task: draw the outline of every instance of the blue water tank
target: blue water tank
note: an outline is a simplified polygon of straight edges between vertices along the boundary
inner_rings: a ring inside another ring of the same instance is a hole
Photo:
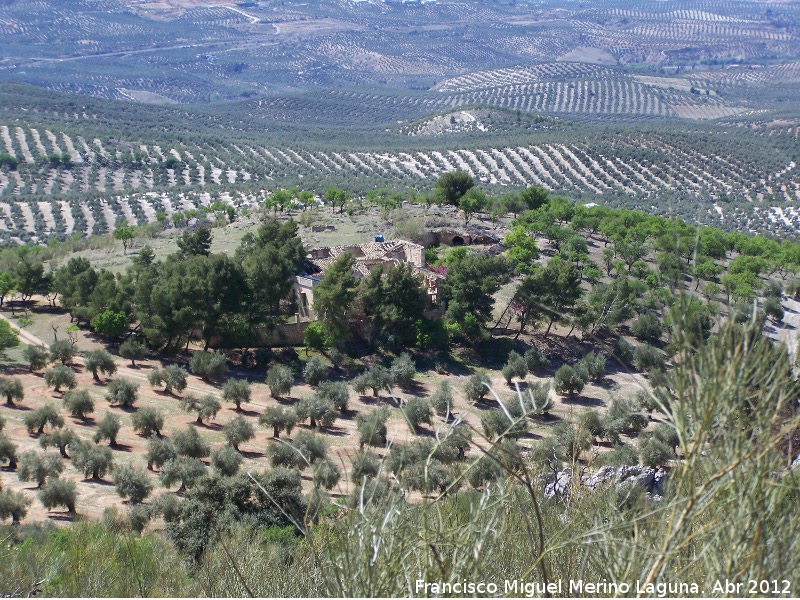
[[[375,242],[384,242],[384,236],[381,234],[379,234],[375,236]]]

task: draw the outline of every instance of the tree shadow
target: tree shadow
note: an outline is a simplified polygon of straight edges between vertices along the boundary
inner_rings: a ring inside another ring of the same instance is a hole
[[[590,407],[604,406],[605,404],[601,399],[594,397],[587,397],[575,394],[577,395],[567,396],[562,399],[562,402],[566,404]]]
[[[113,450],[123,452],[129,452],[132,450],[132,446],[125,444],[117,442],[114,446],[109,445],[109,447]]]
[[[258,451],[243,451],[239,450],[240,454],[245,458],[250,459],[254,459],[261,458],[266,456],[266,454]]]
[[[73,522],[78,515],[71,513],[67,512],[63,513],[48,514],[48,519],[54,521],[69,522]]]
[[[90,427],[94,427],[96,424],[96,419],[92,417],[80,418],[74,417],[70,417],[73,423],[77,426]]]
[[[186,424],[191,424],[205,429],[215,431],[219,431],[223,429],[223,425],[216,423],[209,423],[203,422],[199,423],[195,420],[190,421]]]
[[[16,410],[26,412],[24,411],[29,411],[34,410],[30,407],[25,405],[19,404],[11,404],[3,403],[2,407],[12,410]]]
[[[138,407],[129,405],[111,405],[108,407],[117,409],[127,414],[131,414],[138,411]]]
[[[23,365],[11,364],[5,365],[0,365],[0,373],[7,376],[28,375],[34,375],[27,366]]]
[[[261,414],[259,412],[255,410],[251,410],[241,409],[242,410],[235,411],[237,415],[240,415],[250,417],[257,417]]]
[[[85,483],[106,487],[113,487],[115,484],[111,481],[104,479],[96,479],[89,477],[82,480]]]

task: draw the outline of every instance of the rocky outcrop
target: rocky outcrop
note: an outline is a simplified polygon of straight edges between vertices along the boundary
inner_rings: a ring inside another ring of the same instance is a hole
[[[591,492],[596,492],[606,485],[613,485],[618,488],[626,485],[635,484],[643,487],[649,499],[656,501],[660,500],[663,495],[664,484],[668,475],[663,469],[636,465],[624,465],[619,467],[605,466],[590,474],[582,475],[580,480],[581,488]],[[549,499],[566,499],[573,491],[573,474],[571,468],[566,468],[559,472],[545,476],[544,495]]]

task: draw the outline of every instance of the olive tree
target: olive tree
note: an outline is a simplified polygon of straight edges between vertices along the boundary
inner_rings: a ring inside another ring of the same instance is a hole
[[[18,524],[27,514],[27,507],[31,504],[31,500],[23,494],[14,492],[10,490],[0,490],[0,521],[4,521],[10,517],[12,520],[12,524]]]
[[[205,474],[206,467],[199,459],[185,456],[181,456],[168,462],[164,467],[159,476],[162,483],[165,487],[170,487],[176,483],[181,483],[178,492],[183,492],[187,489],[193,486],[196,481]]]
[[[117,445],[117,436],[121,427],[121,423],[119,417],[112,413],[106,413],[104,417],[97,425],[95,433],[93,437],[93,442],[98,443],[104,440],[109,440],[109,446],[114,447]]]
[[[280,432],[285,431],[289,436],[298,419],[296,414],[292,409],[287,410],[279,406],[268,406],[265,410],[263,414],[259,416],[259,425],[273,428],[273,438],[280,438]]]
[[[2,377],[0,380],[0,395],[5,396],[7,406],[15,406],[15,401],[20,401],[24,399],[24,389],[21,380],[17,378],[10,378]]]
[[[113,471],[114,465],[112,452],[108,447],[82,442],[77,445],[73,453],[73,465],[87,478],[91,477],[94,481],[100,481],[109,473]]]
[[[173,433],[172,440],[176,450],[179,455],[193,458],[204,458],[210,456],[210,447],[200,436],[195,427],[190,425],[183,429]]]
[[[236,475],[244,459],[239,452],[230,446],[223,446],[211,454],[211,463],[215,470],[224,476],[229,477]]]
[[[317,386],[329,376],[329,367],[323,360],[318,357],[314,356],[307,361],[303,370],[303,376],[305,380],[310,386],[315,387]]]
[[[60,361],[63,366],[70,362],[76,356],[77,352],[76,346],[68,340],[59,340],[51,343],[49,350],[49,358],[50,362],[56,362]]]
[[[114,380],[109,383],[105,397],[110,404],[122,407],[132,407],[138,399],[138,391],[139,385],[128,379],[124,378],[120,378]]]
[[[132,415],[131,420],[133,429],[143,437],[150,438],[152,435],[161,436],[161,431],[164,426],[164,417],[162,412],[153,407],[145,407],[138,410]]]
[[[177,450],[170,439],[153,435],[149,439],[146,453],[147,469],[150,470],[159,469],[165,464],[178,456]]]
[[[153,485],[150,479],[145,472],[129,465],[126,465],[115,470],[113,481],[116,487],[116,491],[118,495],[132,504],[138,504],[144,501],[153,490]]]
[[[66,365],[60,364],[52,368],[47,370],[44,375],[44,380],[47,385],[53,387],[55,392],[60,392],[62,386],[73,390],[77,385],[77,383],[74,370]]]
[[[123,358],[130,360],[132,368],[136,366],[135,361],[138,360],[142,360],[147,356],[148,352],[147,347],[142,343],[134,339],[129,339],[121,344],[119,348],[119,355]]]
[[[40,370],[46,367],[49,362],[49,352],[45,346],[37,345],[26,345],[22,351],[23,358],[28,362],[30,371],[32,372]]]
[[[64,405],[71,417],[80,419],[85,421],[88,415],[94,411],[94,402],[87,390],[80,390],[70,391],[64,394],[63,399]]]
[[[248,441],[255,436],[255,431],[253,425],[243,417],[239,415],[227,423],[223,428],[223,435],[230,446],[239,452],[239,445]]]
[[[45,404],[25,416],[23,420],[27,430],[30,435],[41,435],[44,431],[45,426],[50,425],[51,428],[56,429],[64,426],[64,420],[59,414],[56,408],[51,404]]]
[[[221,408],[221,404],[214,396],[210,394],[198,399],[195,395],[190,394],[180,400],[182,408],[187,412],[197,412],[196,424],[202,425],[205,419],[207,421],[216,417]]]
[[[231,379],[224,384],[222,392],[222,398],[227,401],[234,403],[237,411],[241,411],[241,404],[250,402],[251,398],[251,388],[249,383],[247,380],[235,379]]]
[[[192,356],[189,365],[193,374],[200,376],[203,380],[208,381],[220,380],[224,377],[228,370],[225,355],[204,351],[202,352],[195,352]]]
[[[40,454],[34,451],[27,451],[20,454],[17,469],[17,475],[20,481],[24,482],[33,481],[37,482],[37,487],[41,488],[49,478],[57,478],[63,471],[64,467],[63,462],[60,456],[52,454]]]
[[[74,482],[60,479],[49,479],[45,485],[41,486],[39,493],[39,498],[43,506],[49,510],[61,506],[65,507],[72,516],[76,513],[75,505],[77,497],[76,486]]]
[[[182,392],[187,386],[187,377],[188,373],[182,368],[176,365],[169,365],[161,369],[154,369],[148,376],[148,382],[151,386],[156,387],[164,385],[164,391],[171,395],[175,392]]]
[[[67,452],[67,448],[75,446],[79,441],[77,436],[72,430],[68,429],[57,429],[51,433],[42,435],[39,439],[39,445],[45,450],[52,447],[57,448],[60,454],[63,458],[69,459],[70,457]]]
[[[371,446],[384,446],[387,441],[387,436],[388,430],[386,424],[389,415],[387,409],[383,408],[374,410],[369,413],[359,413],[356,418],[356,423],[359,436],[359,443],[361,448],[366,445]]]
[[[105,350],[101,349],[97,349],[84,353],[84,364],[86,369],[92,372],[93,378],[96,382],[101,382],[98,372],[101,372],[108,376],[112,375],[117,372],[117,367],[112,355]]]
[[[0,433],[0,464],[4,462],[8,463],[7,468],[12,471],[16,469],[18,464],[17,449],[16,445],[3,433]]]
[[[291,389],[294,379],[290,368],[284,365],[276,364],[271,367],[267,373],[267,384],[273,397],[278,398],[288,395]]]

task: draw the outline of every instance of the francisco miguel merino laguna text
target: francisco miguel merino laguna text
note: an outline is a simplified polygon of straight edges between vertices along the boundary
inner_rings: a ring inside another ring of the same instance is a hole
[[[415,583],[415,594],[429,594],[438,595],[442,594],[465,595],[492,596],[500,594],[521,597],[530,597],[551,594],[563,594],[565,586],[561,579],[547,584],[537,581],[528,581],[520,579],[504,580],[502,587],[493,582],[478,582],[465,580],[457,582],[427,582],[419,578]],[[568,587],[568,595],[574,597],[600,595],[624,595],[633,591],[659,597],[695,595],[701,591],[696,583],[642,583],[637,580],[634,585],[624,582],[569,580]]]

